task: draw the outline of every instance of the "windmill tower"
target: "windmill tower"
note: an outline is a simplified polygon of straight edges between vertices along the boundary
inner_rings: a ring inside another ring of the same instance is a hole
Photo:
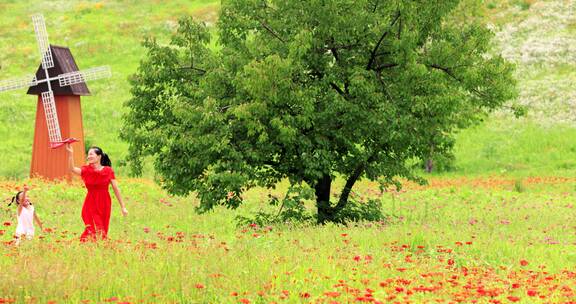
[[[83,130],[80,100],[80,96],[91,95],[85,83],[87,81],[112,76],[108,66],[79,71],[70,51],[68,48],[53,46],[49,44],[43,15],[34,15],[32,19],[41,57],[41,64],[37,71],[35,76],[31,75],[16,79],[0,81],[0,92],[25,88],[29,87],[28,94],[38,95],[34,141],[30,173],[32,177],[38,176],[50,179],[69,179],[71,175],[68,169],[68,160],[66,150],[58,148],[68,143],[79,142],[81,146],[80,151],[84,150]],[[82,164],[84,160],[84,153],[76,153],[74,161],[76,165]]]

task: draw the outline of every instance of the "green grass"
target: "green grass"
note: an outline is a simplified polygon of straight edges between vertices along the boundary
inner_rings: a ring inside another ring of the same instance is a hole
[[[120,184],[130,212],[128,218],[121,218],[118,206],[114,204],[109,243],[81,245],[77,239],[83,228],[80,213],[84,189],[78,184],[32,182],[31,196],[42,221],[53,231],[20,246],[0,245],[0,298],[16,300],[20,303],[55,301],[59,303],[78,303],[82,300],[120,302],[237,303],[241,297],[255,303],[267,303],[284,299],[288,303],[322,301],[328,303],[327,292],[338,291],[342,294],[333,299],[344,304],[358,296],[353,290],[373,289],[372,296],[381,300],[394,296],[417,302],[440,299],[446,302],[458,298],[468,284],[475,287],[467,300],[478,298],[475,291],[480,286],[499,290],[495,299],[505,301],[508,296],[526,297],[527,290],[536,289],[546,301],[559,302],[570,298],[558,288],[548,290],[552,285],[576,287],[575,277],[567,275],[576,265],[574,230],[575,179],[525,179],[522,192],[518,192],[512,180],[492,178],[473,180],[453,179],[434,179],[432,186],[423,188],[408,184],[402,193],[378,193],[374,184],[362,183],[355,190],[360,198],[379,198],[383,206],[396,219],[388,224],[362,224],[348,226],[297,227],[280,225],[272,227],[236,227],[235,217],[260,210],[273,211],[263,200],[267,192],[262,190],[252,191],[247,197],[247,204],[236,211],[221,209],[201,216],[190,211],[198,202],[193,198],[171,198],[147,180],[122,180]],[[8,197],[17,185],[13,182],[0,182],[0,196]],[[14,229],[12,225],[0,227],[4,231],[0,241],[9,242]],[[1,207],[4,222],[16,209]],[[431,292],[416,292],[419,285],[437,287]],[[399,286],[413,290],[414,294],[399,293],[394,289]],[[349,292],[335,286],[342,280]],[[432,281],[421,276],[429,273],[435,275]],[[454,275],[457,285],[447,284]],[[408,285],[399,284],[398,280],[410,280]],[[392,280],[391,286],[380,286],[388,280]],[[520,288],[511,288],[514,283],[522,284]],[[520,265],[521,260],[529,261],[527,266]],[[311,298],[299,297],[307,292]]]
[[[531,176],[540,175],[573,175],[576,170],[576,142],[572,139],[576,138],[576,128],[569,125],[555,125],[546,127],[521,120],[517,121],[511,120],[500,120],[492,119],[485,124],[461,132],[457,137],[457,145],[455,150],[456,160],[456,169],[454,174],[463,175],[502,174]]]

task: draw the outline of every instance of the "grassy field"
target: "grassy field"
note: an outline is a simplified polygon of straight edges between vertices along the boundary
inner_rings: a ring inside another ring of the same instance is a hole
[[[568,0],[465,0],[476,9],[473,17],[489,22],[496,29],[496,49],[517,64],[521,103],[528,107],[528,115],[518,120],[505,111],[494,113],[486,122],[457,134],[455,170],[429,175],[429,186],[407,183],[401,192],[380,192],[377,185],[364,180],[353,189],[356,200],[379,199],[390,220],[385,222],[352,224],[348,226],[314,226],[289,224],[272,226],[238,225],[237,216],[250,216],[259,211],[278,212],[266,202],[268,194],[282,195],[287,187],[281,183],[274,192],[257,188],[245,194],[246,204],[237,210],[219,208],[207,214],[195,214],[196,197],[170,197],[151,180],[152,171],[143,179],[127,178],[128,170],[119,163],[127,154],[127,145],[118,139],[125,102],[130,96],[127,78],[136,71],[144,50],[139,43],[150,34],[163,40],[174,29],[178,16],[189,14],[213,24],[217,17],[218,1],[151,0],[97,1],[0,1],[0,80],[33,73],[39,65],[30,15],[41,11],[46,18],[51,43],[70,47],[80,68],[109,64],[113,71],[112,79],[88,83],[93,95],[82,99],[87,143],[100,145],[111,155],[130,214],[122,219],[118,206],[114,204],[109,242],[83,245],[77,241],[83,228],[80,212],[85,191],[79,181],[68,184],[26,179],[30,158],[36,99],[22,91],[0,94],[0,154],[4,155],[0,167],[0,199],[8,199],[24,182],[32,186],[31,197],[47,231],[16,248],[11,242],[15,227],[15,208],[0,204],[0,303],[15,303],[415,303],[575,303],[576,293],[576,177],[576,56],[576,2]],[[307,209],[314,211],[310,201]]]
[[[131,214],[122,219],[115,204],[111,224],[111,242],[82,246],[77,239],[83,228],[80,213],[84,189],[78,184],[57,184],[32,181],[31,197],[48,231],[35,240],[17,248],[9,244],[14,227],[13,210],[2,206],[3,225],[0,231],[0,301],[24,303],[156,303],[349,303],[374,301],[408,303],[439,303],[470,302],[475,299],[480,303],[509,303],[518,300],[531,303],[571,303],[576,295],[576,248],[575,178],[541,178],[509,179],[498,177],[481,178],[433,178],[427,187],[408,184],[402,192],[378,192],[376,185],[363,182],[354,193],[359,199],[376,198],[381,200],[385,210],[393,216],[389,222],[323,227],[283,225],[271,227],[245,226],[237,227],[235,217],[257,211],[272,211],[265,201],[268,192],[260,189],[247,194],[247,205],[236,211],[218,209],[209,214],[198,215],[191,211],[197,200],[169,197],[147,180],[124,179],[120,182]],[[18,185],[13,182],[0,182],[0,195],[7,198]]]

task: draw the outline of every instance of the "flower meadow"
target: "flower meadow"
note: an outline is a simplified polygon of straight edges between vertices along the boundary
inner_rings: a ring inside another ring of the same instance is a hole
[[[521,179],[502,176],[471,178],[433,177],[427,187],[406,183],[402,190],[381,192],[376,184],[362,182],[354,190],[354,197],[359,201],[378,199],[388,217],[386,221],[317,226],[307,224],[289,223],[271,226],[238,225],[237,215],[248,216],[259,211],[276,211],[265,201],[269,194],[280,194],[287,188],[284,184],[271,191],[257,188],[245,194],[246,203],[237,210],[219,209],[200,215],[193,211],[198,202],[193,196],[185,198],[169,196],[151,181],[142,179],[120,179],[120,185],[130,213],[122,219],[117,203],[113,200],[110,239],[105,242],[82,244],[78,240],[83,228],[80,213],[85,190],[80,183],[53,183],[37,180],[19,181],[0,181],[0,196],[7,199],[25,182],[32,186],[30,196],[45,229],[33,239],[14,247],[12,237],[15,227],[15,208],[3,203],[0,212],[0,303],[515,303],[576,303],[576,179],[565,177],[530,177]]]

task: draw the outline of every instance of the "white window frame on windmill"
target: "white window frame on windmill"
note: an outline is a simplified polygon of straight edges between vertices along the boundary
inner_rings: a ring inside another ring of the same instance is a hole
[[[46,82],[48,90],[41,93],[41,97],[47,125],[50,144],[50,148],[57,148],[65,144],[77,141],[73,138],[62,139],[56,108],[54,94],[52,90],[51,81],[58,80],[60,86],[68,86],[92,80],[111,77],[111,70],[109,66],[104,66],[62,74],[52,77],[49,74],[48,69],[54,67],[54,62],[52,52],[50,46],[44,18],[42,14],[37,14],[32,16],[35,35],[38,42],[38,46],[42,61],[42,67],[45,73],[45,78],[40,80],[33,75],[8,80],[0,81],[0,92],[10,91],[35,86]]]

